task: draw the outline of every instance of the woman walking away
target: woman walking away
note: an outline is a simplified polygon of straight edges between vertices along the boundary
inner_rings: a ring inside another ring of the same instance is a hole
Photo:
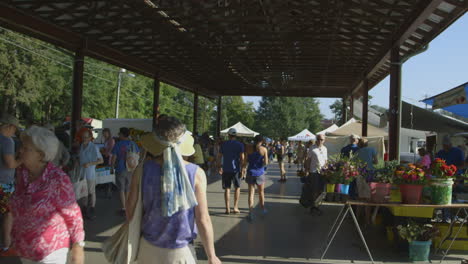
[[[69,176],[51,162],[56,155],[59,147],[59,141],[53,133],[45,128],[33,126],[21,134],[22,146],[19,155],[24,164],[17,169],[16,182],[16,189],[11,201],[11,207],[14,219],[12,233],[14,247],[24,263],[32,264],[37,263],[66,264],[69,250],[71,247],[71,260],[73,264],[84,264],[84,238],[83,221],[80,209],[75,200],[75,196]]]
[[[93,220],[97,217],[95,215],[96,193],[96,165],[103,164],[103,158],[100,152],[95,144],[91,142],[92,136],[92,132],[89,130],[85,130],[81,136],[83,141],[80,147],[79,154],[79,158],[80,170],[82,174],[86,179],[88,191],[88,196],[83,210],[84,214],[88,219]]]
[[[254,145],[248,145],[246,149],[248,158],[247,157],[248,164],[246,180],[249,186],[248,198],[249,214],[248,219],[252,221],[254,217],[253,212],[254,201],[255,187],[257,187],[259,197],[260,205],[262,209],[264,214],[268,211],[265,208],[264,188],[265,178],[265,168],[268,163],[268,152],[266,148],[262,146],[263,138],[260,134],[254,137]]]
[[[184,161],[182,156],[188,157],[194,154],[194,140],[186,131],[185,125],[175,118],[169,117],[159,121],[158,125],[153,133],[143,136],[141,142],[143,147],[149,154],[150,158],[144,161],[142,172],[141,189],[143,212],[141,227],[141,238],[138,253],[138,264],[170,264],[174,263],[189,264],[196,263],[196,257],[192,246],[197,234],[197,228],[208,259],[208,264],[217,264],[221,262],[216,255],[214,246],[212,225],[208,210],[206,195],[206,179],[205,172],[197,165]],[[127,219],[132,219],[137,202],[139,190],[138,175],[133,175],[131,185],[130,192],[127,202]]]
[[[101,149],[101,152],[103,157],[104,165],[109,166],[112,156],[112,151],[115,144],[115,141],[112,136],[111,132],[109,128],[104,128],[103,131],[104,144],[104,148]]]
[[[280,171],[280,179],[277,181],[282,182],[286,182],[286,173],[284,165],[285,146],[286,142],[284,139],[281,139],[276,146],[276,153]]]
[[[297,163],[297,172],[303,172],[305,155],[306,153],[306,148],[301,141],[298,142],[297,151],[297,159],[296,157]]]

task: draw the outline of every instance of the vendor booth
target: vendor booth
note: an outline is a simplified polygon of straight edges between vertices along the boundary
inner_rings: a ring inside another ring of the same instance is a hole
[[[304,129],[304,130],[297,134],[293,136],[289,137],[288,138],[289,141],[300,141],[307,142],[313,140],[311,141],[315,141],[316,140],[316,136],[311,132],[307,129]]]
[[[237,132],[236,135],[236,136],[243,137],[254,137],[260,133],[254,131],[250,129],[240,122],[239,122],[234,125],[221,131],[220,134],[226,136],[230,128],[235,128]]]

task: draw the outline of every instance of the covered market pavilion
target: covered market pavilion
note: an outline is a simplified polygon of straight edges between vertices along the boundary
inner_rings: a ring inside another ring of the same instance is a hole
[[[194,123],[193,132],[197,134],[198,98],[202,96],[217,100],[217,134],[221,131],[221,96],[265,96],[328,97],[342,98],[345,112],[349,105],[353,117],[354,100],[362,97],[362,113],[361,136],[368,136],[368,91],[390,74],[389,111],[389,160],[399,159],[399,143],[402,107],[401,94],[402,65],[409,58],[427,49],[428,44],[468,10],[468,0],[358,0],[340,1],[336,0],[284,1],[258,0],[254,1],[236,0],[196,1],[120,0],[5,0],[0,2],[0,26],[38,38],[74,53],[72,125],[82,117],[83,77],[85,56],[100,60],[154,79],[153,123],[158,116],[160,89],[160,81],[194,93]],[[314,227],[333,222],[333,215],[311,219],[297,203],[299,181],[296,177],[284,184],[266,185],[267,198],[272,209],[267,218],[249,225],[239,217],[229,218],[223,215],[222,192],[218,186],[208,185],[211,210],[217,229],[217,250],[223,252],[225,263],[284,263],[284,258],[289,263],[308,263],[318,255],[322,241],[318,241],[329,229]],[[88,223],[87,229],[93,241],[89,253],[93,259],[90,263],[103,263],[99,244],[122,221],[111,213],[115,200],[107,200],[99,216],[110,218],[93,225]],[[341,257],[329,263],[346,263],[356,251],[344,239],[335,253]],[[267,172],[277,178],[279,171],[272,166]],[[305,238],[304,233],[312,233],[317,239]],[[356,260],[367,259],[361,254]],[[343,123],[349,119],[345,113]],[[271,255],[279,258],[265,259]],[[286,242],[288,247],[279,249]],[[72,126],[72,138],[76,130]],[[347,238],[355,234],[349,231]],[[293,174],[296,168],[288,169]]]
[[[363,96],[363,109],[362,136],[367,135],[368,91],[390,73],[389,159],[398,159],[401,110],[401,66],[408,58],[425,50],[428,43],[466,12],[468,8],[468,0],[426,0],[318,1],[222,1],[200,2],[141,0],[120,1],[22,0],[7,0],[0,3],[0,22],[2,26],[46,41],[75,53],[73,80],[73,102],[72,119],[77,120],[81,117],[83,82],[84,55],[101,60],[154,79],[154,119],[158,114],[160,81],[194,92],[194,132],[197,132],[198,95],[218,99],[218,132],[221,115],[221,95],[264,96],[335,97],[343,98],[344,106],[350,105],[353,113],[353,99]]]

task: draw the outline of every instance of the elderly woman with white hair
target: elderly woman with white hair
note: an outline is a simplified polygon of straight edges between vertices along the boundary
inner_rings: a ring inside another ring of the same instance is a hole
[[[80,209],[76,202],[72,184],[68,176],[51,162],[56,156],[59,146],[59,141],[53,133],[45,128],[33,126],[21,134],[22,145],[20,155],[23,165],[17,169],[16,190],[11,200],[11,209],[14,219],[12,234],[14,248],[22,259],[22,263],[51,263],[62,264],[66,263],[69,249],[71,246],[71,258],[73,264],[82,264],[84,260],[84,238],[83,221]]]

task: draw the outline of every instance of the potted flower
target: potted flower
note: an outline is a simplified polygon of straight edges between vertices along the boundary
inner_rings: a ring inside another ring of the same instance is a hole
[[[454,165],[447,165],[444,159],[436,158],[432,164],[430,170],[433,177],[430,184],[431,191],[431,195],[432,203],[440,205],[451,204],[452,198],[452,193],[453,179],[457,171],[457,167]]]
[[[428,261],[430,251],[430,247],[432,242],[431,240],[439,234],[439,230],[432,225],[428,224],[419,224],[414,222],[410,220],[406,225],[401,225],[397,226],[398,232],[401,238],[405,239],[409,244],[409,257],[411,261]]]
[[[388,201],[390,197],[391,188],[394,181],[394,177],[395,171],[399,164],[400,163],[396,160],[392,161],[387,161],[384,166],[375,170],[374,175],[372,180],[369,184],[371,193],[371,201],[377,203],[384,203]]]
[[[358,164],[355,162],[349,159],[345,158],[342,158],[345,160],[342,160],[341,165],[341,172],[339,176],[339,193],[341,193],[347,195],[349,194],[349,187],[350,183],[354,181],[359,174],[358,168]]]
[[[398,167],[395,171],[395,179],[400,186],[400,190],[402,203],[409,204],[419,204],[421,200],[422,192],[424,185],[427,181],[427,177],[425,172],[422,168],[412,164],[407,165]]]

